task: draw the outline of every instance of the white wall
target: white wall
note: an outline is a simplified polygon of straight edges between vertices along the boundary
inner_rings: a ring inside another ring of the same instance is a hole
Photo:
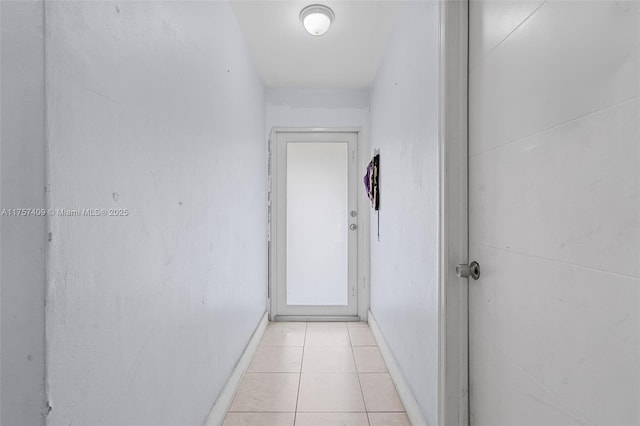
[[[48,177],[51,207],[129,209],[127,217],[50,217],[51,244],[48,261],[47,326],[48,387],[52,408],[47,424],[104,424],[173,425],[202,424],[264,312],[266,299],[266,155],[264,131],[264,91],[227,2],[99,2],[57,1],[46,4],[47,36]]]
[[[367,130],[369,122],[369,92],[362,90],[303,89],[266,89],[266,129],[269,133],[273,127],[361,127]]]
[[[400,15],[372,90],[371,105],[371,147],[381,149],[380,180],[381,208],[380,213],[380,241],[377,240],[377,219],[374,213],[371,218],[371,310],[429,424],[437,425],[438,350],[438,107],[438,2],[409,2]]]
[[[4,425],[36,425],[45,423],[42,414],[45,410],[44,368],[44,328],[45,267],[44,262],[45,230],[45,216],[14,217],[1,216],[1,331],[1,388],[0,423]],[[19,208],[42,209],[45,203],[44,184],[45,147],[44,128],[44,53],[43,26],[44,6],[42,1],[1,1],[0,8],[2,33],[0,55],[1,127],[1,209],[15,209]]]
[[[623,425],[640,424],[640,183],[640,37],[639,2],[547,2],[473,1],[470,10],[470,106],[469,113],[470,147],[470,256],[481,263],[482,277],[470,285],[470,403],[472,424],[502,425],[523,424],[590,424]]]

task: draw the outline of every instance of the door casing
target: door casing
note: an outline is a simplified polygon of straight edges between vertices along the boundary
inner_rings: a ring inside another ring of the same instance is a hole
[[[468,135],[467,128],[468,94],[468,0],[445,0],[440,2],[439,21],[440,32],[439,55],[439,181],[439,326],[438,425],[469,425],[468,372],[468,280],[455,276],[455,264],[469,263],[468,254]]]
[[[363,161],[367,157],[361,154],[368,148],[363,128],[273,128],[269,141],[269,150],[268,226],[269,278],[267,307],[271,321],[366,321],[367,314],[369,309],[369,284],[368,280],[369,262],[369,224],[370,220],[368,200],[361,189],[361,185],[357,185],[357,201],[358,209],[357,224],[358,228],[357,239],[356,283],[357,299],[357,315],[282,315],[278,313],[278,294],[277,281],[279,274],[283,274],[280,258],[283,254],[278,252],[276,244],[276,237],[278,233],[278,223],[283,223],[276,205],[279,196],[279,191],[284,191],[284,182],[278,182],[278,157],[276,147],[277,136],[281,133],[352,133],[356,135],[357,141],[357,153],[356,161],[357,167],[355,179],[359,182],[358,178],[360,171],[364,170]]]

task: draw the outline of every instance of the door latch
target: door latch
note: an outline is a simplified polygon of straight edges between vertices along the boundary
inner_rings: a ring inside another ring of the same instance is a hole
[[[467,278],[471,277],[475,280],[478,280],[480,276],[480,266],[477,261],[473,261],[469,264],[458,264],[456,267],[456,275],[461,278]]]

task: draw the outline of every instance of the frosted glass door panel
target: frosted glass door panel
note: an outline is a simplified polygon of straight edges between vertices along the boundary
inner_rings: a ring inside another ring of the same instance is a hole
[[[347,142],[318,143],[300,142],[288,142],[287,146],[286,163],[287,172],[286,185],[286,250],[287,254],[286,271],[286,305],[327,305],[346,306],[348,302],[348,148]]]

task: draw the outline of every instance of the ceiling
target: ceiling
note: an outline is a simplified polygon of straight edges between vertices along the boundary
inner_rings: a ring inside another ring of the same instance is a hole
[[[335,19],[328,33],[318,37],[307,34],[299,19],[300,10],[309,4],[318,3],[314,0],[303,1],[297,0],[280,1],[272,0],[232,0],[231,3],[239,24],[247,40],[251,53],[266,86],[274,88],[317,88],[364,89],[372,84],[402,3],[398,1],[361,1],[351,0],[321,1],[335,12]]]

